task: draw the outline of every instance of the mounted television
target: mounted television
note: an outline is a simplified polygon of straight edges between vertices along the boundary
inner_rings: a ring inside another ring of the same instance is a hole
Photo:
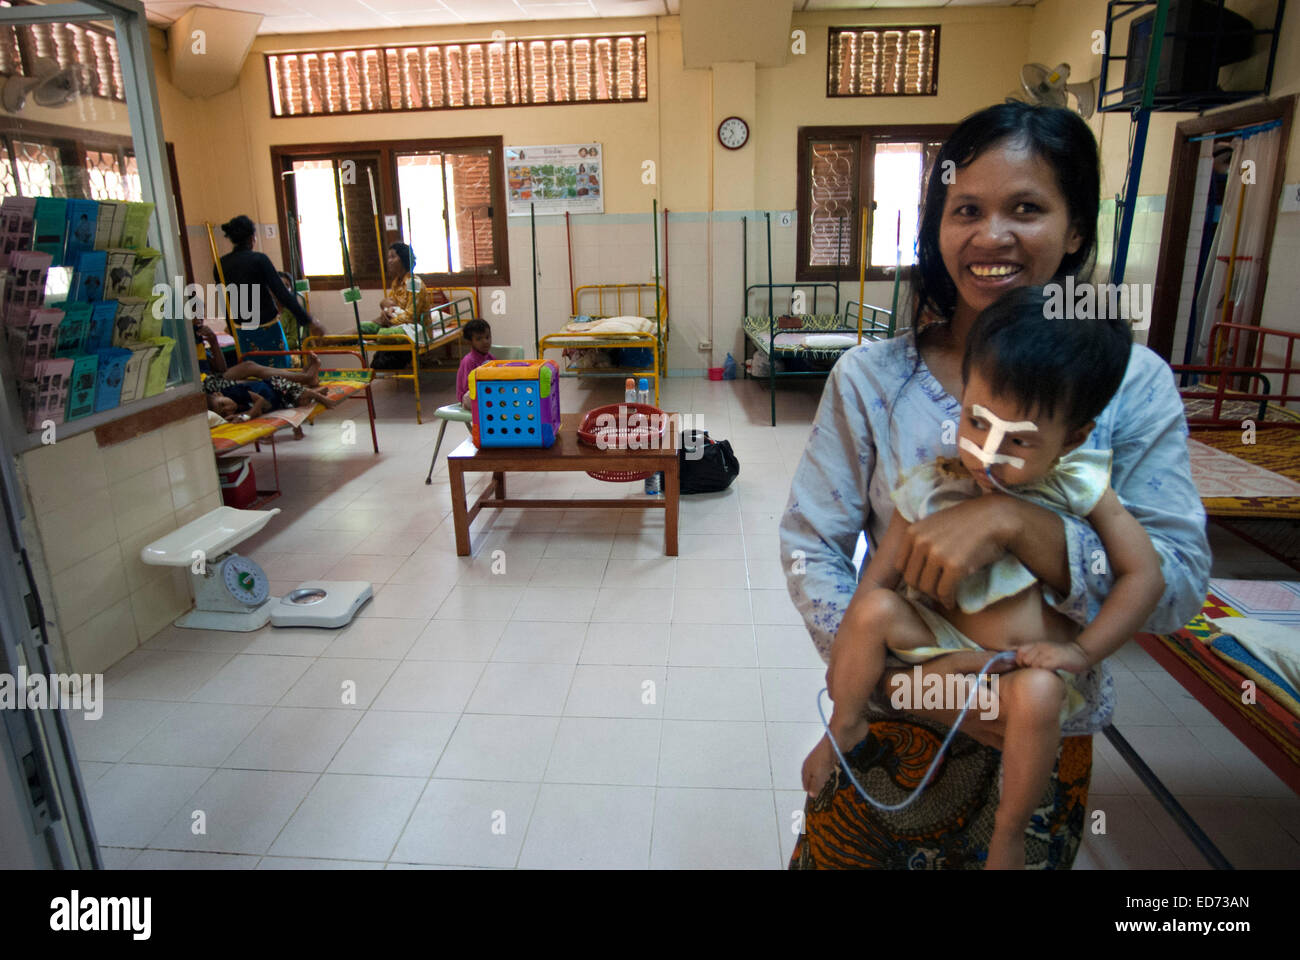
[[[1218,92],[1218,68],[1247,59],[1252,53],[1255,27],[1248,19],[1210,0],[1170,0],[1155,90],[1156,97],[1185,96]],[[1125,65],[1123,105],[1140,104],[1150,54],[1155,14],[1154,10],[1135,18],[1130,28]]]

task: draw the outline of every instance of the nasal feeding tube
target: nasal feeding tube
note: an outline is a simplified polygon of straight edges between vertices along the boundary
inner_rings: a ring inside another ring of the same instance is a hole
[[[1005,463],[1015,469],[1023,468],[1025,463],[1023,458],[999,454],[998,450],[1004,437],[1008,433],[1037,432],[1037,425],[1031,421],[1005,421],[978,403],[971,406],[974,414],[990,423],[990,428],[983,447],[978,447],[968,438],[962,436],[959,440],[959,446],[977,458],[985,465],[986,473],[990,472],[988,468],[996,464]]]

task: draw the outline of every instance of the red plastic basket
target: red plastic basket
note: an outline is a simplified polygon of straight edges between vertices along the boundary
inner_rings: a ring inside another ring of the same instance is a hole
[[[578,429],[579,442],[604,448],[626,448],[633,439],[641,449],[661,449],[668,419],[660,408],[645,404],[624,402],[594,408],[585,414]],[[649,478],[656,471],[638,471],[615,470],[611,471],[588,471],[589,477],[606,482],[631,482]],[[598,427],[600,418],[606,415],[613,416],[615,424]],[[658,415],[658,429],[654,425],[653,415]],[[627,408],[627,413],[620,418],[620,408]]]

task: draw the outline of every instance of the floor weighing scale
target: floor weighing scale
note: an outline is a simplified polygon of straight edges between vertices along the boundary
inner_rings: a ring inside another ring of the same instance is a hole
[[[281,599],[270,596],[268,576],[256,561],[233,552],[233,547],[261,530],[280,510],[244,510],[223,505],[142,548],[141,559],[146,564],[189,568],[196,608],[175,621],[178,627],[250,633],[269,623],[280,628],[298,626],[332,628],[344,627],[373,595],[372,583],[361,581],[329,582],[307,581]]]

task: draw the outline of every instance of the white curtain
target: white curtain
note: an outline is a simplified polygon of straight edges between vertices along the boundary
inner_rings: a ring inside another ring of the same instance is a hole
[[[1223,319],[1225,294],[1232,304],[1230,322],[1259,324],[1260,318],[1251,314],[1260,279],[1272,190],[1281,140],[1281,128],[1276,128],[1232,142],[1233,151],[1220,219],[1201,286],[1197,294],[1197,338],[1199,362],[1213,362],[1216,358],[1208,357],[1210,328]],[[1237,236],[1236,260],[1231,290],[1225,292],[1228,270],[1228,259],[1231,254],[1240,203],[1242,228]],[[1253,183],[1243,182],[1247,170]]]

